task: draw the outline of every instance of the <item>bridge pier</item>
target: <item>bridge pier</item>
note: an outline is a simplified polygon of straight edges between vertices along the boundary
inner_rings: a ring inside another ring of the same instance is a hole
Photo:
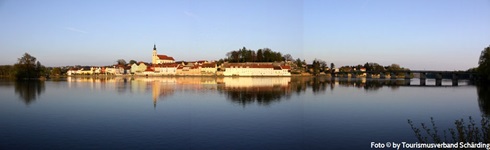
[[[421,86],[425,86],[426,84],[426,80],[424,79],[420,79],[420,84]]]
[[[420,84],[421,86],[425,86],[426,84],[426,73],[424,72],[420,72],[419,75]]]
[[[442,86],[442,73],[435,73],[436,85],[437,86]]]
[[[458,78],[459,80],[458,74],[454,73],[452,73],[452,85],[454,86],[458,86]]]
[[[419,74],[419,78],[422,80],[426,80],[426,73],[424,72],[420,72]]]

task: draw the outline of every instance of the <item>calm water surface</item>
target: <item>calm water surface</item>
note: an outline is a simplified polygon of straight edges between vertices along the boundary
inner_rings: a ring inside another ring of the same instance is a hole
[[[425,86],[416,86],[419,82],[416,78],[408,82],[403,80],[373,80],[359,79],[355,80],[305,77],[281,78],[209,78],[193,77],[165,78],[141,78],[71,78],[38,82],[24,82],[0,81],[0,149],[196,149],[369,149],[371,142],[417,142],[414,134],[407,122],[407,118],[413,120],[415,124],[426,123],[433,117],[441,130],[453,127],[454,120],[471,116],[478,119],[483,114],[489,113],[488,90],[469,85],[464,81],[460,81],[459,86],[451,86],[451,80],[443,81],[443,87],[434,87],[434,80],[428,80]]]

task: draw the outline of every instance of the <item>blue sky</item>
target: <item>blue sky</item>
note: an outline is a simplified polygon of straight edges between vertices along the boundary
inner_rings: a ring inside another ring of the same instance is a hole
[[[216,60],[224,57],[227,52],[238,49],[244,46],[250,49],[269,48],[310,62],[316,58],[335,63],[337,66],[363,64],[367,62],[377,62],[383,65],[395,63],[414,69],[459,70],[476,66],[481,50],[490,45],[490,1],[486,0],[463,1],[459,0],[409,0],[405,1],[375,0],[344,1],[316,0],[201,0],[149,1],[123,0],[119,1],[79,0],[56,1],[42,0],[0,0],[0,64],[13,64],[25,51],[36,57],[46,66],[75,65],[109,65],[121,58],[126,60],[151,61],[151,50],[155,42],[159,53],[169,55],[178,60]]]

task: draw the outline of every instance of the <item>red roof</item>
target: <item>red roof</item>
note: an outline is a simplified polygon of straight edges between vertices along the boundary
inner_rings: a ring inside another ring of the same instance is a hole
[[[202,63],[202,68],[215,68],[216,67],[216,63],[204,63],[203,65]]]
[[[235,63],[229,63],[225,65],[225,68],[233,68],[231,67],[238,68],[248,68],[246,67],[251,68],[273,68],[275,67],[271,64],[251,64]]]
[[[154,71],[151,67],[147,67],[145,71]]]
[[[165,63],[163,64],[152,64],[153,67],[160,67],[167,68],[178,67],[179,65],[180,64],[172,63]]]
[[[282,69],[289,69],[287,70],[291,69],[291,67],[286,65],[281,66]]]
[[[157,55],[160,60],[174,60],[174,58],[172,57],[170,57],[166,55]]]

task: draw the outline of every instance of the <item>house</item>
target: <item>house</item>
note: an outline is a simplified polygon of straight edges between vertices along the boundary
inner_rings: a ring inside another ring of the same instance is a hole
[[[146,71],[149,66],[151,65],[144,62],[138,62],[140,63],[136,63],[131,66],[130,72],[133,74],[140,74],[145,71]]]
[[[83,75],[92,75],[93,73],[93,68],[91,67],[85,66],[87,67],[83,67],[78,71],[80,72],[76,72]]]
[[[124,65],[116,65],[115,67],[116,71],[116,75],[120,75],[129,73],[130,69],[130,65],[129,67]]]
[[[203,63],[201,66],[201,73],[204,74],[214,74],[212,75],[216,74],[217,70],[217,64],[215,62],[211,62],[209,63]]]
[[[156,75],[175,75],[177,73],[177,69],[179,65],[180,64],[172,63],[167,63],[163,64],[153,64],[152,66]]]
[[[71,68],[67,71],[67,75],[69,76],[73,75],[80,74],[80,69],[78,68]]]
[[[112,75],[116,74],[117,70],[116,72],[116,67],[114,66],[107,66],[106,68],[105,66],[104,73],[107,74],[112,74]]]
[[[192,63],[188,62],[190,63],[184,63],[187,65],[179,65],[178,69],[177,67],[177,73],[175,74],[180,75],[201,75],[201,65],[194,63]]]

